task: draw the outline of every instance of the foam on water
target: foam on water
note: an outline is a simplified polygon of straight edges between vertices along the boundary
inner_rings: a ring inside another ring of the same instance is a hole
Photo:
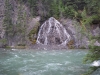
[[[97,67],[99,67],[100,65],[100,60],[96,61],[95,61],[90,65]]]
[[[82,74],[87,70],[88,66],[83,64],[82,61],[83,57],[86,55],[87,51],[77,50],[68,51],[64,50],[57,51],[53,50],[46,51],[30,50],[14,50],[16,51],[8,50],[4,50],[0,52],[0,75],[80,75]]]

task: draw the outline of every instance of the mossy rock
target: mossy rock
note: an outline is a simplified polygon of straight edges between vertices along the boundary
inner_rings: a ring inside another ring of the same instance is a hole
[[[74,45],[73,47],[74,43],[74,40],[70,40],[67,44],[68,48],[70,49],[74,49]]]
[[[18,46],[25,46],[25,44],[18,44]]]
[[[34,39],[32,42],[32,44],[36,44],[36,40]]]
[[[7,46],[4,48],[11,49],[11,46]]]
[[[13,48],[18,49],[25,49],[27,47],[25,46],[16,46]]]
[[[37,36],[39,29],[40,25],[37,21],[37,23],[34,27],[30,32],[28,35],[29,39],[32,44],[35,44],[36,42]]]

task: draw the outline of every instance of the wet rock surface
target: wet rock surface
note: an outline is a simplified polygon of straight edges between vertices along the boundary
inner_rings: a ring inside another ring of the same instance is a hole
[[[37,44],[45,45],[54,46],[52,45],[59,46],[67,46],[67,44],[71,39],[71,37],[67,31],[60,22],[59,22],[54,18],[52,17],[50,18],[46,21],[44,22],[46,23],[42,24],[38,34],[37,40]]]

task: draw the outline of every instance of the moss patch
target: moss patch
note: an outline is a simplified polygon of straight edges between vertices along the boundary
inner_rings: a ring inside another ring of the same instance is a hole
[[[16,46],[13,48],[18,49],[25,49],[27,47],[25,46]]]
[[[32,44],[35,44],[36,43],[37,35],[39,30],[40,24],[41,23],[37,22],[33,29],[32,29],[28,35],[28,37]]]

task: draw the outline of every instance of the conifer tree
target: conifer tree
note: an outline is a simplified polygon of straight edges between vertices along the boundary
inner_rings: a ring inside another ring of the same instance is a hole
[[[5,3],[5,9],[4,16],[3,25],[5,29],[5,39],[7,39],[7,44],[10,45],[11,44],[10,40],[12,39],[13,35],[13,25],[11,15],[12,11],[11,13],[12,9],[12,7],[9,1],[10,0],[6,0]]]

